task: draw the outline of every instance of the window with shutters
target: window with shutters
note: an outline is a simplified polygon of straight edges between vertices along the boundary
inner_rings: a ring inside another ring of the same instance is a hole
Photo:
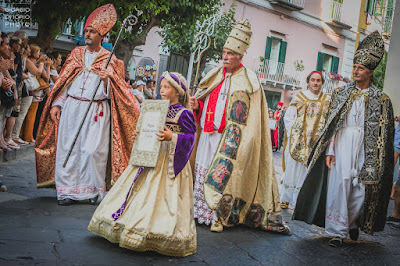
[[[339,58],[335,56],[321,52],[318,53],[318,54],[316,70],[327,73],[338,73],[339,63]]]
[[[374,16],[380,16],[385,17],[383,16],[388,16],[388,12],[391,14],[389,14],[391,17],[393,10],[394,0],[367,0],[366,4],[366,8],[365,12],[366,12]]]
[[[366,8],[365,12],[374,17],[375,22],[379,22],[381,24],[382,28],[382,35],[383,37],[388,39],[390,37],[392,29],[392,21],[393,17],[394,5],[395,0],[367,0],[366,4]]]
[[[281,100],[281,93],[279,92],[268,91],[264,91],[267,103],[267,104],[270,110],[271,109],[276,110],[277,103]]]
[[[301,88],[300,81],[303,80],[304,73],[295,68],[294,63],[285,64],[287,47],[287,42],[281,39],[274,36],[269,36],[271,37],[267,37],[266,43],[265,56],[263,62],[256,71],[257,74],[261,82],[271,82],[275,88],[278,85],[282,85],[284,89],[288,86],[290,86],[294,89],[295,88]]]
[[[268,64],[269,68],[271,74],[279,73],[283,73],[284,69],[284,65],[286,56],[287,42],[286,42],[279,38],[272,36],[271,37],[267,37],[265,56],[266,63]]]

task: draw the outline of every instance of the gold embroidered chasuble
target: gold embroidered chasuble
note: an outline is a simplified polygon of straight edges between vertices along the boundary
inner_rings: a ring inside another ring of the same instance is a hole
[[[139,108],[124,79],[124,65],[122,61],[118,59],[113,55],[108,68],[112,70],[113,75],[110,78],[110,104],[112,113],[111,118],[112,135],[110,154],[111,152],[111,158],[109,170],[110,176],[106,177],[106,181],[111,185],[117,180],[128,164],[133,143],[133,139],[132,135],[136,128],[137,121],[139,114]],[[43,111],[38,129],[35,147],[36,161],[37,183],[38,188],[54,187],[55,158],[56,158],[58,128],[58,123],[53,123],[50,116],[50,110],[54,102],[64,89],[66,89],[82,72],[85,66],[84,61],[86,46],[82,46],[76,48],[69,54],[60,74],[52,89]],[[104,67],[109,56],[110,52],[105,49],[101,49],[97,57],[88,70],[97,74]]]
[[[273,162],[268,115],[268,108],[262,87],[255,73],[245,67],[241,67],[232,74],[226,107],[226,125],[209,169],[205,176],[204,191],[205,201],[210,208],[216,210],[218,217],[224,226],[232,226],[236,224],[245,224],[251,227],[280,232],[288,233],[289,229],[282,224],[279,195]],[[195,96],[199,99],[205,99],[209,93],[224,80],[223,67],[211,70],[200,83]]]
[[[290,155],[293,159],[306,165],[308,156],[319,137],[324,129],[326,117],[330,101],[330,96],[321,92],[319,98],[316,100],[311,100],[306,97],[303,92],[299,92],[295,97],[290,104],[290,106],[295,106],[297,110],[297,118],[291,129],[290,135],[289,148]]]

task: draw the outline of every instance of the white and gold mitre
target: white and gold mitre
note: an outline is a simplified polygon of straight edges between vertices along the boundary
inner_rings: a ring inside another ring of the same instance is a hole
[[[250,43],[251,35],[252,35],[250,22],[246,19],[237,23],[233,28],[227,39],[227,40],[223,48],[231,50],[243,56]]]

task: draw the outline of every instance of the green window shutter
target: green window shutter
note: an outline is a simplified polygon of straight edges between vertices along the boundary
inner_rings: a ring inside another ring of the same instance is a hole
[[[285,63],[286,52],[287,48],[287,42],[283,41],[281,41],[279,54],[278,61],[278,62],[283,63]]]
[[[267,37],[266,47],[265,54],[265,59],[269,60],[271,55],[272,41],[272,37]]]
[[[316,69],[317,70],[322,72],[323,68],[324,56],[325,54],[321,52],[318,52],[317,64]]]
[[[392,21],[393,15],[393,0],[387,0],[387,5],[386,14],[383,19],[384,29],[385,32],[388,33],[390,32],[391,28]]]
[[[369,11],[370,14],[375,15],[375,7],[376,5],[375,0],[370,0],[370,4]]]
[[[387,8],[386,17],[390,18],[391,20],[393,13],[393,0],[388,0],[387,3]]]
[[[331,68],[330,72],[337,73],[338,73],[339,63],[339,59],[338,57],[332,56],[332,59]]]
[[[366,12],[370,14],[373,14],[374,7],[375,5],[375,1],[373,0],[367,0],[366,8]]]

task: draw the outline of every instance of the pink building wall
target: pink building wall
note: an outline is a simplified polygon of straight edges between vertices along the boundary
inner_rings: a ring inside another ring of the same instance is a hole
[[[345,42],[345,38],[336,34],[324,32],[322,29],[306,24],[286,16],[272,13],[266,10],[250,6],[237,2],[236,20],[248,19],[251,22],[253,35],[252,36],[251,44],[243,60],[244,64],[251,67],[260,56],[264,56],[267,36],[270,36],[271,30],[285,34],[283,40],[288,42],[285,64],[293,64],[295,60],[303,60],[305,68],[304,72],[310,72],[316,68],[318,52],[322,51],[323,47],[323,43],[337,48],[337,54],[333,54],[341,58],[343,57],[343,51]],[[233,0],[225,0],[226,6],[230,6]],[[339,70],[341,67],[342,59],[339,62]]]
[[[244,3],[240,1],[236,1],[236,14],[235,18],[238,20],[247,19],[251,22],[253,34],[250,47],[248,49],[243,59],[244,65],[254,70],[259,63],[258,58],[265,55],[266,42],[267,36],[275,36],[280,38],[287,42],[286,58],[285,65],[293,65],[296,60],[302,60],[304,65],[304,77],[300,85],[305,89],[306,85],[305,76],[310,72],[316,69],[317,64],[318,52],[324,52],[340,58],[339,65],[339,74],[342,67],[345,47],[346,37],[338,34],[325,24],[324,19],[324,15],[329,7],[330,1],[306,0],[304,9],[300,12],[305,16],[309,14],[315,17],[321,18],[319,26],[308,23],[297,18],[249,3]],[[265,89],[278,92],[283,92],[281,98],[285,103],[285,105],[289,104],[290,96],[294,92],[289,89],[276,88],[266,85]],[[346,0],[348,5],[352,5],[353,10],[359,10],[359,0],[353,1]],[[224,0],[225,8],[229,8],[233,1],[231,0]],[[282,33],[282,35],[277,34],[277,32]]]
[[[154,60],[155,64],[159,67],[160,58],[161,47],[162,39],[157,32],[157,31],[161,30],[157,27],[155,27],[150,30],[146,39],[145,45],[140,46],[136,48],[133,54],[133,57],[135,61],[135,65],[137,66],[142,58],[145,57],[149,57]],[[135,79],[135,75],[131,72],[131,79]],[[157,67],[158,70],[160,68],[158,67]]]
[[[157,31],[161,30],[157,27],[153,27],[150,31],[146,39],[146,44],[140,47],[143,49],[143,54],[146,56],[150,57],[158,63],[160,60],[160,48],[162,41],[162,39],[157,32]]]
[[[243,64],[254,71],[260,64],[259,57],[265,55],[266,42],[267,36],[275,36],[280,38],[287,42],[285,65],[293,68],[294,61],[298,60],[302,60],[304,65],[303,77],[300,84],[303,89],[307,88],[305,78],[307,74],[315,69],[317,64],[318,52],[324,52],[340,58],[338,71],[340,74],[344,66],[345,58],[347,58],[347,70],[349,63],[349,50],[354,51],[348,47],[346,53],[346,43],[349,37],[355,37],[360,9],[361,0],[344,0],[343,8],[343,15],[348,17],[352,15],[353,20],[352,29],[348,30],[339,30],[326,24],[326,15],[329,14],[331,0],[305,0],[304,10],[291,12],[283,8],[276,8],[270,5],[268,1],[257,1],[268,7],[262,7],[254,3],[255,1],[245,1],[237,0],[236,13],[235,18],[238,20],[247,19],[251,22],[253,35],[250,46],[243,59]],[[148,35],[145,45],[141,47],[142,51],[142,56],[151,57],[158,64],[160,61],[160,47],[162,40],[157,33],[158,28],[153,28]],[[282,93],[281,100],[288,104],[293,93],[292,89],[284,89],[278,86],[274,87],[270,84],[266,84],[263,89]],[[229,8],[234,0],[224,0],[225,6],[225,10]],[[141,57],[134,56],[137,65]]]

